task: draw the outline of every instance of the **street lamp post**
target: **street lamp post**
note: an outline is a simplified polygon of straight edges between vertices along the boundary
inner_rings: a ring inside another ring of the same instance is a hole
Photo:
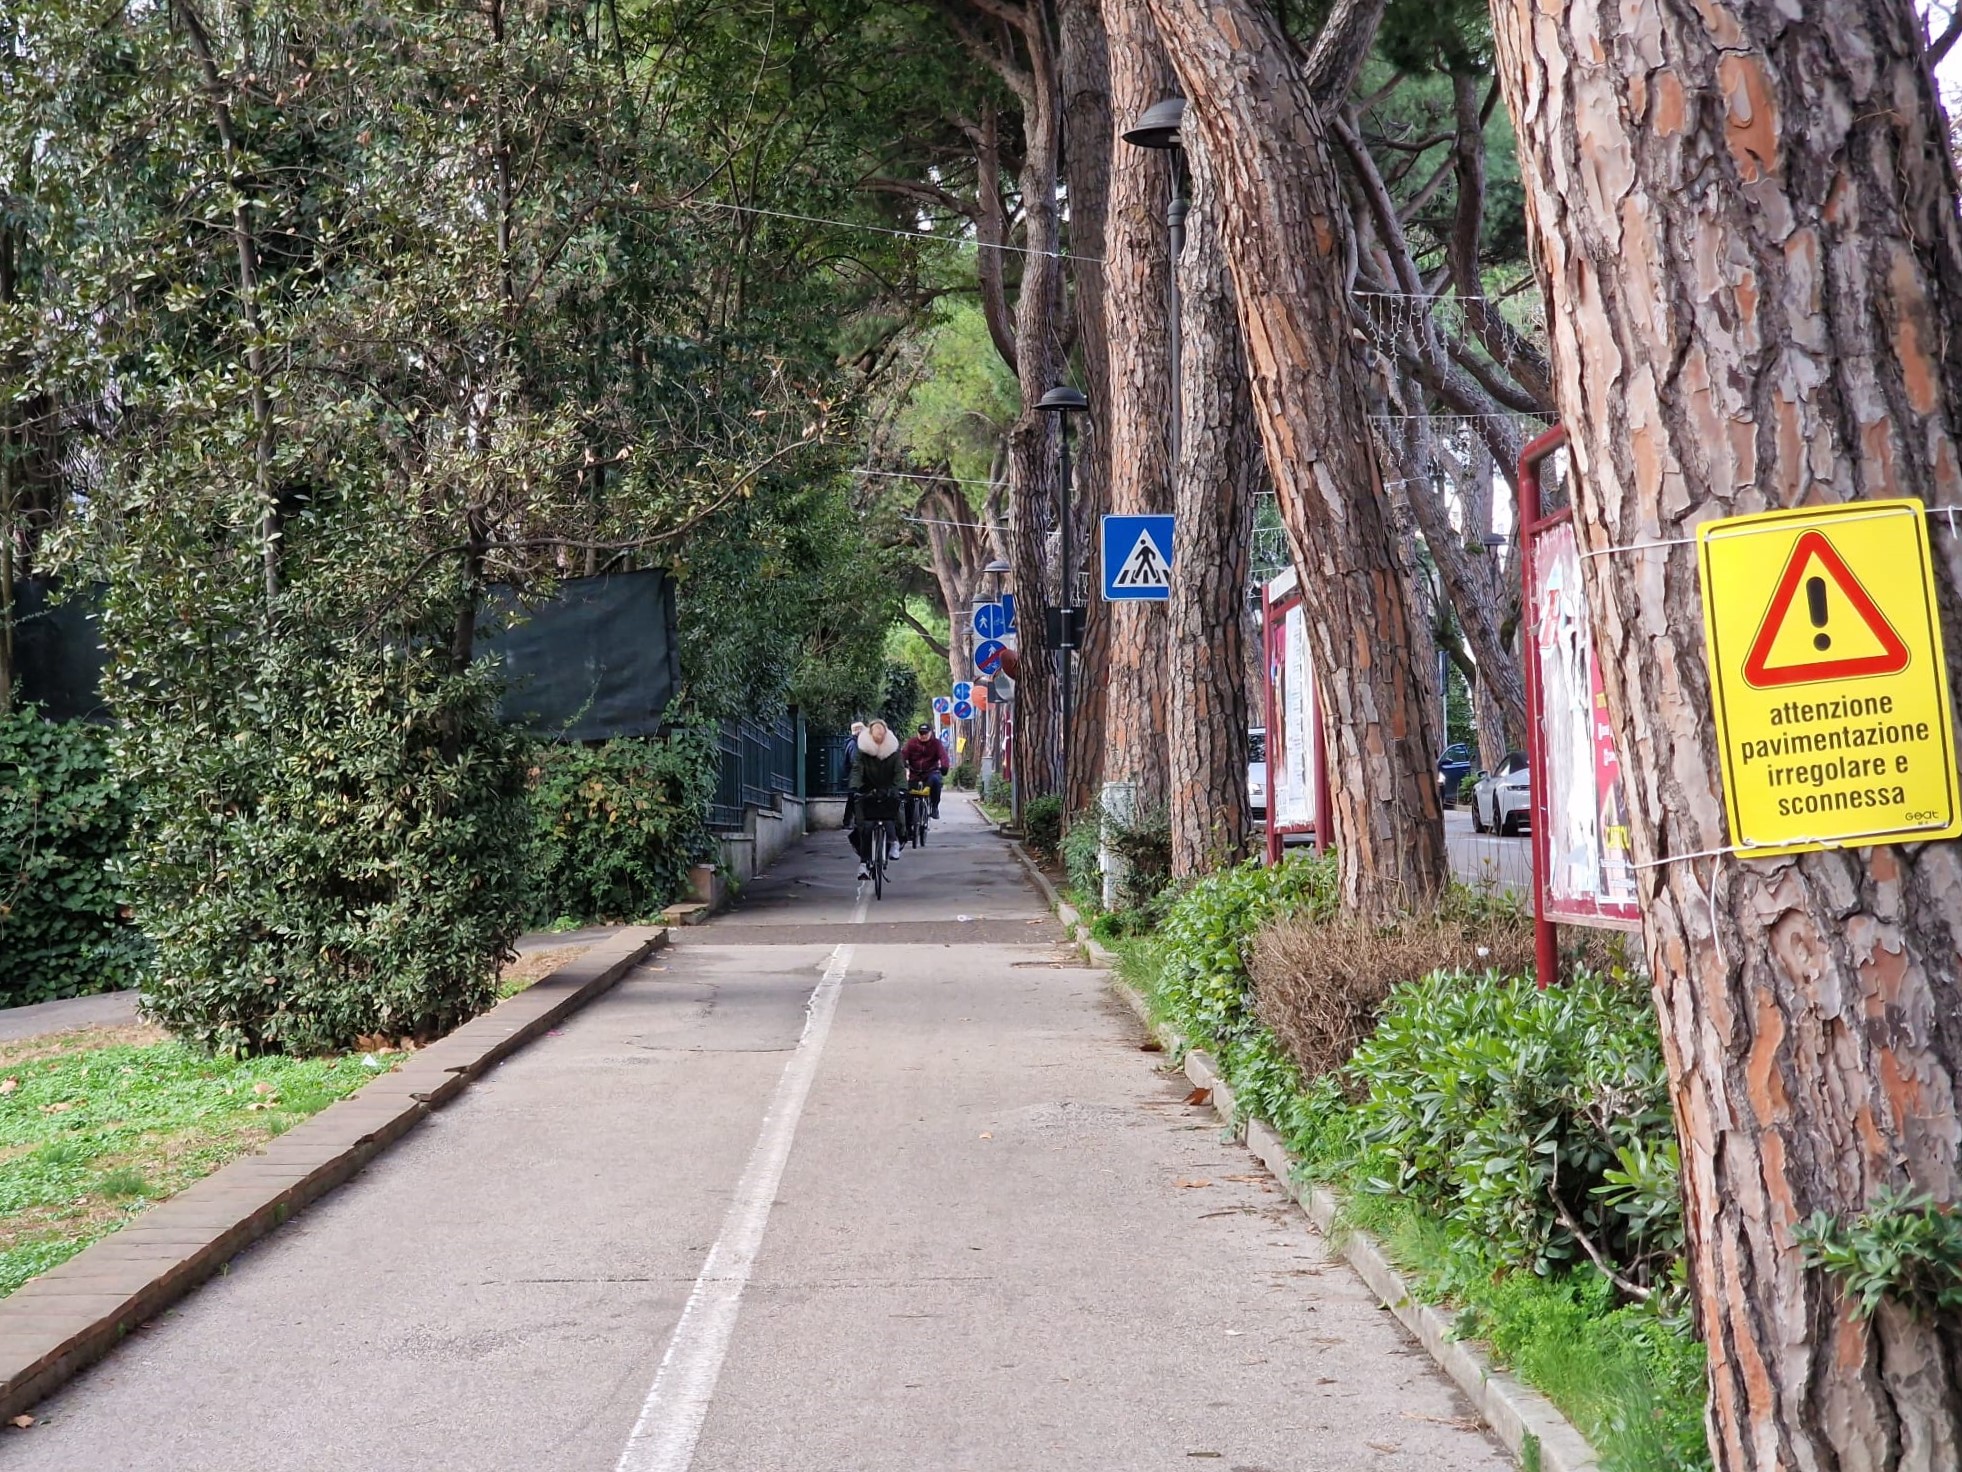
[[[1169,436],[1172,472],[1176,476],[1182,436],[1182,327],[1178,264],[1184,248],[1186,219],[1189,211],[1188,176],[1180,132],[1186,99],[1174,96],[1151,105],[1122,136],[1136,147],[1170,152],[1173,172],[1173,195],[1166,214],[1170,258],[1168,331],[1171,396]]]
[[[1122,136],[1133,146],[1169,153],[1174,183],[1166,217],[1168,241],[1167,310],[1168,368],[1170,399],[1168,420],[1169,478],[1176,487],[1182,443],[1182,305],[1178,267],[1185,242],[1185,225],[1189,209],[1187,168],[1179,130],[1187,102],[1177,95],[1152,104]],[[1106,780],[1100,798],[1105,813],[1123,822],[1134,821],[1137,802],[1137,784],[1124,772],[1119,780]],[[1105,905],[1114,908],[1124,877],[1125,861],[1111,844],[1107,826],[1099,857]]]
[[[1072,712],[1072,655],[1080,636],[1080,610],[1074,605],[1071,560],[1071,523],[1069,499],[1071,483],[1069,419],[1074,414],[1087,411],[1090,401],[1078,390],[1063,384],[1050,390],[1037,402],[1036,409],[1058,415],[1061,433],[1061,477],[1059,506],[1061,602],[1057,612],[1055,645],[1061,654],[1061,722],[1059,745],[1060,769],[1057,774],[1059,786],[1067,788],[1069,740]]]

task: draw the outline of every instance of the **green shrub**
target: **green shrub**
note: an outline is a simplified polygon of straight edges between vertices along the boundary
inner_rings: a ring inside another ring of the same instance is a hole
[[[1223,1052],[1264,1032],[1254,1013],[1247,968],[1248,948],[1262,924],[1281,913],[1332,915],[1337,903],[1337,877],[1333,853],[1316,856],[1296,852],[1271,868],[1254,859],[1203,878],[1171,903],[1159,931],[1167,961],[1158,981],[1163,1002],[1187,1036],[1200,1046]]]
[[[668,739],[617,739],[595,747],[543,744],[535,749],[530,774],[535,834],[532,867],[535,888],[532,915],[541,926],[565,916],[589,922],[629,922],[650,917],[687,891],[689,869],[712,851],[705,810],[715,788],[717,755],[712,736],[687,729]]]
[[[1684,1309],[1676,1154],[1653,1015],[1642,990],[1595,974],[1543,995],[1529,981],[1447,972],[1396,989],[1383,1019],[1346,1069],[1309,1079],[1258,1016],[1247,966],[1258,934],[1328,923],[1338,914],[1333,861],[1296,855],[1274,870],[1251,864],[1208,877],[1172,901],[1152,940],[1119,944],[1120,967],[1160,1016],[1213,1055],[1241,1113],[1272,1124],[1308,1175],[1343,1187],[1350,1219],[1376,1232],[1429,1296],[1463,1308],[1459,1332],[1491,1341],[1496,1357],[1552,1397],[1601,1453],[1605,1472],[1690,1472],[1710,1466],[1702,1434],[1705,1358]],[[1497,897],[1455,887],[1431,926],[1516,928],[1517,908]],[[1636,1297],[1595,1269],[1551,1205],[1552,1189]]]
[[[495,1001],[495,971],[525,917],[529,828],[522,741],[497,722],[498,681],[483,665],[456,674],[443,648],[293,641],[226,648],[231,682],[198,681],[175,697],[166,688],[128,689],[118,745],[123,771],[141,794],[125,876],[158,962],[145,990],[157,1018],[187,1040],[219,1052],[316,1054],[350,1048],[363,1037],[434,1037]]]
[[[1373,1035],[1355,1054],[1348,1071],[1364,1094],[1355,1111],[1363,1140],[1357,1175],[1372,1190],[1406,1196],[1454,1223],[1502,1259],[1543,1274],[1590,1256],[1588,1246],[1638,1291],[1665,1286],[1684,1248],[1675,1138],[1659,1035],[1645,990],[1584,971],[1566,985],[1540,991],[1530,978],[1440,971],[1394,992]]]
[[[1093,914],[1102,907],[1102,874],[1100,866],[1101,834],[1101,817],[1096,811],[1079,815],[1062,839],[1060,857],[1068,888],[1079,903],[1077,907]]]
[[[1169,811],[1161,805],[1134,814],[1128,821],[1106,812],[1102,817],[1101,834],[1122,866],[1118,897],[1121,907],[1136,911],[1150,910],[1171,885],[1172,844]]]
[[[124,850],[132,805],[126,788],[111,772],[106,734],[84,724],[50,722],[29,707],[0,716],[0,1006],[14,1006],[136,986],[145,952],[109,866]]]
[[[1062,837],[1063,800],[1054,794],[1031,799],[1024,804],[1022,817],[1025,836],[1029,848],[1042,857],[1053,859],[1058,856]]]
[[[1937,1320],[1962,1312],[1962,1217],[1953,1206],[1907,1188],[1883,1188],[1865,1210],[1843,1224],[1819,1212],[1800,1225],[1795,1234],[1809,1266],[1822,1267],[1841,1281],[1858,1318],[1870,1318],[1882,1301],[1894,1302],[1916,1317]]]
[[[972,761],[962,761],[953,767],[947,778],[948,785],[956,789],[971,791],[975,789],[977,781],[977,769]]]

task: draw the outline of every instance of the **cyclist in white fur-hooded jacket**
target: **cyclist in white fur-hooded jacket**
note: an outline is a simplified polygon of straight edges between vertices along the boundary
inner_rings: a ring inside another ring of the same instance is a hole
[[[861,878],[870,876],[866,866],[870,856],[854,823],[854,815],[859,797],[866,792],[890,792],[896,795],[905,782],[905,770],[899,741],[883,720],[874,720],[856,735],[847,785],[848,793],[844,824],[851,830],[851,842],[861,861]],[[899,832],[894,827],[887,860],[897,859],[900,853]]]

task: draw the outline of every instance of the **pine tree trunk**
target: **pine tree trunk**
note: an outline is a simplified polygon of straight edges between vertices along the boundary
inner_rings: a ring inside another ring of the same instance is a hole
[[[1181,292],[1183,433],[1175,486],[1174,578],[1169,613],[1170,820],[1174,877],[1187,878],[1247,856],[1253,821],[1247,783],[1249,710],[1245,613],[1250,571],[1254,495],[1260,477],[1260,453],[1230,277],[1218,237],[1216,191],[1202,148],[1187,149],[1193,185],[1186,244],[1179,266]]]
[[[1076,545],[1090,549],[1089,535],[1108,506],[1111,406],[1107,314],[1102,263],[1105,251],[1113,146],[1108,47],[1098,0],[1061,0],[1059,48],[1064,104],[1063,152],[1069,199],[1068,244],[1072,318],[1090,411],[1080,420],[1081,452],[1073,451],[1072,511],[1085,535]],[[1085,812],[1095,800],[1102,780],[1111,629],[1099,601],[1086,601],[1087,618],[1074,686],[1076,707],[1065,806],[1069,813]]]
[[[1151,8],[1190,99],[1185,128],[1204,148],[1219,178],[1221,235],[1233,278],[1260,431],[1296,567],[1300,573],[1324,719],[1344,904],[1372,914],[1429,904],[1443,887],[1447,861],[1433,770],[1438,736],[1425,711],[1431,653],[1411,648],[1411,615],[1390,504],[1376,457],[1345,293],[1351,239],[1345,204],[1323,127],[1289,47],[1265,9],[1250,0],[1151,0]]]
[[[1023,408],[1009,435],[1011,500],[1009,557],[1017,599],[1020,658],[1015,711],[1015,774],[1022,799],[1060,793],[1063,783],[1058,655],[1047,644],[1044,611],[1058,588],[1047,552],[1048,535],[1060,516],[1060,444],[1055,415],[1034,408],[1043,395],[1063,381],[1063,283],[1059,252],[1060,87],[1046,20],[1037,9],[1022,32],[1028,63],[1021,100],[1024,156],[1019,182],[1024,223],[1022,274],[1016,302],[1016,367]]]
[[[1573,445],[1576,526],[1611,715],[1622,740],[1631,823],[1649,951],[1682,1136],[1692,1282],[1711,1357],[1711,1441],[1722,1472],[1810,1469],[1946,1469],[1962,1465],[1962,1318],[1915,1319],[1895,1307],[1858,1322],[1832,1279],[1804,1265],[1792,1229],[1814,1211],[1844,1219],[1889,1185],[1957,1201],[1962,1043],[1962,844],[1947,842],[1751,860],[1729,854],[1692,535],[1701,520],[1775,507],[1915,495],[1932,507],[1962,503],[1955,430],[1962,407],[1962,265],[1953,170],[1908,0],[1673,10],[1588,0],[1562,7],[1497,0],[1493,19],[1551,323],[1557,399]],[[1962,691],[1962,540],[1939,528],[1933,539],[1953,690]]]
[[[1113,160],[1105,271],[1109,315],[1112,400],[1110,510],[1116,514],[1165,513],[1172,509],[1170,442],[1173,386],[1170,352],[1171,273],[1166,214],[1173,197],[1171,155],[1118,141]],[[1145,812],[1165,804],[1168,785],[1166,610],[1157,603],[1119,602],[1105,606],[1110,632],[1104,768],[1107,781],[1135,783],[1138,809]],[[1103,0],[1111,63],[1111,108],[1116,129],[1129,129],[1146,109],[1179,89],[1144,0]]]

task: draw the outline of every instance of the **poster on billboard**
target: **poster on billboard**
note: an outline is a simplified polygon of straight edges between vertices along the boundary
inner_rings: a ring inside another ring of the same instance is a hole
[[[1531,779],[1545,790],[1536,796],[1535,822],[1544,814],[1545,834],[1534,839],[1544,860],[1544,903],[1546,918],[1573,923],[1622,927],[1640,924],[1619,760],[1581,582],[1581,559],[1571,520],[1563,519],[1534,533],[1531,561],[1532,656],[1539,684],[1539,761]]]
[[[1279,855],[1281,835],[1314,832],[1321,809],[1321,764],[1317,737],[1319,720],[1306,622],[1294,572],[1289,569],[1266,586],[1265,649],[1268,683],[1265,745],[1270,859]]]

